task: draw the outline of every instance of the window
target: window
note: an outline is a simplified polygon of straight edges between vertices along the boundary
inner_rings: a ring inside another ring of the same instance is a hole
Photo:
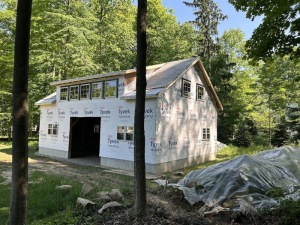
[[[103,87],[102,89],[103,84],[102,82],[98,82],[96,83],[92,83],[92,98],[102,98],[102,93]]]
[[[118,126],[117,129],[117,139],[120,140],[124,140],[133,141],[134,139],[134,133],[133,126]]]
[[[198,84],[196,86],[196,90],[197,96],[196,94],[197,100],[203,100],[204,92],[204,87],[202,85]]]
[[[48,124],[48,134],[51,135],[57,135],[58,133],[58,124]]]
[[[127,127],[126,132],[126,140],[128,140],[133,141],[133,137],[134,135],[133,131],[133,127]]]
[[[94,125],[94,133],[99,133],[100,131],[100,125]]]
[[[191,93],[191,82],[189,80],[183,79],[182,80],[182,96],[185,97],[190,97]]]
[[[77,85],[75,86],[71,86],[70,89],[70,100],[78,100],[79,98],[79,86]]]
[[[117,80],[111,80],[109,81],[105,81],[105,97],[117,97]]]
[[[125,127],[123,126],[118,126],[117,129],[117,139],[120,140],[124,140]]]
[[[201,139],[206,140],[210,140],[210,128],[203,128],[202,136],[203,138]]]
[[[85,85],[81,85],[80,88],[80,99],[89,99],[90,97],[90,85],[88,84],[83,84]]]
[[[68,87],[61,87],[60,90],[60,100],[64,101],[62,100],[68,100]]]

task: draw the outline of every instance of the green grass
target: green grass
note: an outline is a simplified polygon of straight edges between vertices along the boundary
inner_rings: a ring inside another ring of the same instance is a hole
[[[28,206],[28,219],[29,223],[35,220],[43,219],[61,212],[67,211],[75,207],[77,197],[79,197],[82,185],[78,181],[64,179],[63,177],[52,175],[48,175],[44,173],[40,172],[34,172],[30,177],[29,183]],[[72,189],[70,191],[66,191],[56,190],[56,186],[64,185],[66,184],[72,185]]]
[[[9,210],[10,192],[10,185],[6,185],[0,184],[0,200],[1,198],[0,205],[0,224],[6,224],[8,219],[9,214]],[[0,183],[1,183],[5,180],[4,178],[0,176]]]
[[[238,147],[230,145],[230,146],[227,147],[223,149],[218,152],[215,160],[210,161],[197,165],[185,168],[183,172],[187,173],[193,170],[198,170],[221,162],[235,158],[237,156],[245,154],[252,155],[257,153],[261,151],[269,149],[269,147],[261,146],[253,146],[245,148],[246,147]]]
[[[10,154],[11,156],[12,152],[12,142],[1,141],[0,144],[0,152],[7,153],[5,154]],[[34,153],[38,151],[38,140],[30,140],[28,143],[28,151],[29,157],[32,157]]]
[[[76,200],[80,195],[82,184],[74,180],[66,179],[63,177],[53,175],[49,175],[41,172],[35,172],[29,177],[28,200],[28,212],[27,216],[28,220],[28,224],[34,224],[34,221],[40,221],[49,217],[56,217],[61,214],[61,215],[65,214],[68,215],[68,212],[75,208],[76,204]],[[10,185],[0,185],[0,224],[6,224],[8,219],[9,213],[10,189]],[[64,191],[56,190],[55,186],[66,184],[72,185],[72,189],[69,191]],[[5,180],[1,177],[0,181]]]

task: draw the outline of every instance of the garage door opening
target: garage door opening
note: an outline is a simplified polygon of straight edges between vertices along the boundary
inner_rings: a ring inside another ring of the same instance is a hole
[[[90,156],[99,156],[100,150],[100,131],[101,117],[88,117],[90,118],[82,117],[70,117],[70,128],[69,157],[74,158]]]

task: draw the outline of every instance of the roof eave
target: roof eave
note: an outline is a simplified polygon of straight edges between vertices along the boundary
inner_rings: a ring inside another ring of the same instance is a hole
[[[216,106],[219,111],[223,111],[223,107],[221,102],[220,101],[214,88],[205,69],[202,63],[199,58],[199,60],[196,62],[203,75],[203,77],[205,80],[207,86],[213,96],[214,100],[215,100]]]

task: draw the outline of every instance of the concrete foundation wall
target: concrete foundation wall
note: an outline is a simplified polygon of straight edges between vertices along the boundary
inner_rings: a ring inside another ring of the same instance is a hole
[[[50,148],[40,147],[39,148],[39,154],[44,155],[60,158],[68,158],[68,151],[59,150]]]
[[[185,167],[194,165],[202,163],[208,161],[213,160],[217,157],[215,153],[211,153],[211,154],[204,155],[190,158],[177,160],[163,163],[155,164],[147,164],[146,162],[146,173],[157,174],[161,174],[170,171],[181,169]],[[121,169],[130,170],[134,170],[134,162],[132,161],[122,160],[110,158],[101,157],[101,161],[100,165],[104,167],[114,168]]]

